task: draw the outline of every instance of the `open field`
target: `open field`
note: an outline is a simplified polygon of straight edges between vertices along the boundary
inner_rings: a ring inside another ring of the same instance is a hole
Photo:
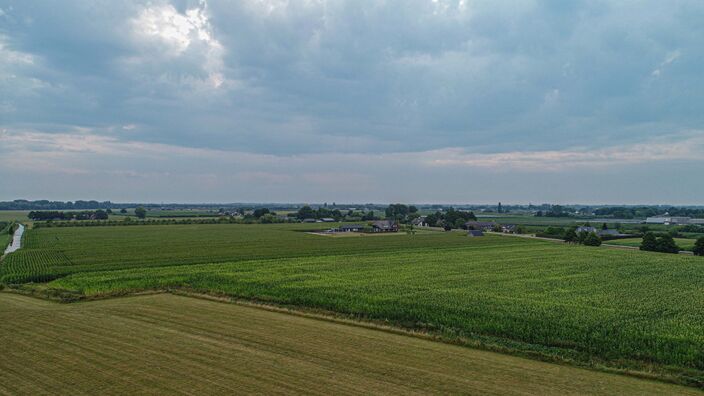
[[[606,241],[605,243],[615,245],[625,246],[640,247],[643,238],[626,238],[624,239],[619,239]],[[695,239],[679,238],[675,238],[676,244],[683,250],[692,250],[696,241]]]
[[[25,248],[8,256],[0,267],[4,282],[54,280],[46,284],[22,286],[41,294],[61,295],[65,298],[102,297],[153,289],[182,289],[261,301],[425,331],[456,342],[587,365],[635,369],[690,384],[704,385],[704,279],[704,258],[576,246],[508,236],[465,237],[463,233],[432,232],[413,236],[328,238],[301,232],[305,225],[251,225],[223,224],[133,227],[54,228],[29,230]]]
[[[546,363],[484,351],[480,351],[382,331],[236,305],[162,294],[65,305],[4,293],[0,297],[0,330],[3,346],[3,357],[0,361],[0,393],[5,394],[223,394],[244,393],[277,394],[527,394],[543,395],[550,394],[663,394],[702,395],[698,390],[623,376]]]
[[[566,217],[540,217],[529,215],[509,215],[511,214],[503,215],[487,215],[477,214],[478,221],[492,221],[503,224],[517,224],[543,226],[568,226],[589,221],[588,219],[581,219]]]
[[[170,210],[152,209],[148,209],[146,213],[146,217],[165,218],[190,218],[213,217],[218,217],[219,215],[217,211],[207,210]],[[128,216],[135,217],[135,208],[127,209],[127,213],[121,213],[119,209],[113,209],[113,213],[111,216],[119,219]]]
[[[467,246],[468,240],[460,233],[427,232],[421,235],[386,238],[367,236],[360,238],[328,238],[297,231],[321,229],[321,224],[291,224],[257,225],[224,224],[206,225],[156,225],[127,227],[47,228],[35,229],[25,236],[25,248],[8,257],[0,270],[0,281],[11,282],[44,281],[76,272],[118,269],[138,267],[204,263],[244,260],[341,254],[355,254],[390,251],[404,251],[410,249],[436,249]]]
[[[0,221],[21,221],[25,222],[29,220],[27,215],[30,211],[16,211],[0,210]]]

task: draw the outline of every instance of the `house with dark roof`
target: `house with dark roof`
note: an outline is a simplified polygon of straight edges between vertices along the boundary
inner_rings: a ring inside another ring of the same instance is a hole
[[[619,230],[613,229],[602,229],[597,232],[597,235],[601,237],[612,237],[612,238],[628,236],[627,234],[623,234],[618,231]]]
[[[491,222],[469,221],[465,223],[465,228],[468,230],[493,231],[492,230],[496,224],[492,222]]]
[[[505,224],[500,226],[503,233],[515,233],[517,229],[517,225],[511,224]]]
[[[339,227],[339,231],[342,232],[359,232],[363,231],[365,226],[360,224],[346,224]]]
[[[579,234],[583,232],[590,233],[597,233],[597,229],[595,227],[587,226],[580,226],[575,229],[575,231],[578,235]]]
[[[373,232],[398,232],[398,225],[395,221],[391,220],[381,220],[379,221],[373,221],[372,226]]]
[[[426,222],[427,216],[421,216],[412,220],[411,223],[413,226],[426,227],[430,225]]]

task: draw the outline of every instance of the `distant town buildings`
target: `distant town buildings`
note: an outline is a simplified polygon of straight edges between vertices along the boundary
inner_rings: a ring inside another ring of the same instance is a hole
[[[704,219],[694,219],[689,217],[675,216],[658,216],[654,217],[650,217],[646,218],[646,223],[649,224],[679,225],[692,224],[704,224]]]

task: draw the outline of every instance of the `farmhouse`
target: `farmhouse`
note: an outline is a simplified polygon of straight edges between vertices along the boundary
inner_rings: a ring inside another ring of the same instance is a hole
[[[597,233],[597,229],[595,227],[589,226],[580,226],[575,229],[575,231],[578,235],[579,234],[583,232],[588,233]]]
[[[599,231],[597,234],[601,237],[609,236],[610,237],[615,237],[624,236],[627,234],[621,234],[618,230],[612,229],[604,229]]]
[[[501,225],[501,231],[504,233],[515,233],[517,229],[517,226],[513,224],[504,224],[506,225]]]
[[[467,221],[465,224],[466,229],[470,230],[491,231],[495,225],[495,223],[491,222]]]
[[[373,232],[397,232],[398,230],[398,225],[395,221],[389,220],[383,220],[379,221],[372,222],[372,226]]]
[[[346,224],[339,227],[339,231],[342,232],[360,232],[364,230],[364,225],[358,224]]]
[[[335,219],[331,218],[320,218],[321,222],[335,222]]]
[[[468,236],[471,237],[479,237],[484,236],[484,235],[483,231],[479,230],[468,230]]]
[[[411,221],[411,224],[414,226],[422,227],[426,227],[430,225],[426,222],[427,216],[421,216],[417,218],[416,218]]]
[[[302,220],[303,223],[316,223],[317,221],[316,219],[312,218],[307,218]]]

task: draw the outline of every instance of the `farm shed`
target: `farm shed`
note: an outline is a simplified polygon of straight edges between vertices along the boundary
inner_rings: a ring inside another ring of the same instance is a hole
[[[397,232],[398,230],[398,226],[395,221],[389,220],[382,220],[380,221],[376,221],[372,223],[372,227],[374,232]]]
[[[484,235],[483,231],[479,230],[469,230],[468,232],[468,236],[471,237],[479,237],[484,236]]]

